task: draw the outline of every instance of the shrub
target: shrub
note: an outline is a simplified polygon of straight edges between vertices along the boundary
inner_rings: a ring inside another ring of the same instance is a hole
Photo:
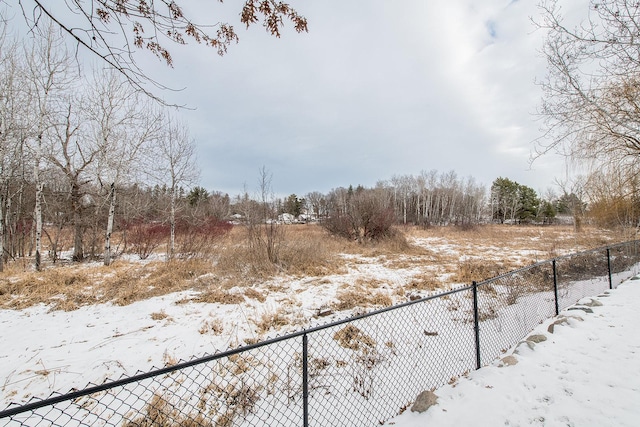
[[[388,201],[372,190],[361,189],[354,193],[348,193],[345,202],[340,204],[336,203],[332,208],[327,219],[323,221],[323,226],[332,234],[358,241],[359,243],[384,239],[395,236],[395,232],[392,227],[395,220],[393,210]]]
[[[129,223],[125,223],[124,226],[128,242],[132,247],[132,252],[138,255],[143,260],[148,258],[151,253],[161,244],[168,239],[170,232],[170,228],[168,224],[153,222],[149,223],[142,219],[137,219]]]
[[[191,220],[182,219],[178,221],[176,225],[177,247],[177,253],[184,257],[192,257],[209,253],[214,242],[222,236],[226,235],[233,228],[232,224],[214,217],[207,217],[199,219]]]

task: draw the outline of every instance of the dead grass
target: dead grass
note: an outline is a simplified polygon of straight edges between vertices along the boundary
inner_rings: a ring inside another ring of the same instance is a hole
[[[399,231],[389,239],[361,244],[349,241],[344,241],[342,247],[342,252],[370,258],[387,257],[391,257],[395,260],[399,255],[408,256],[423,256],[428,253],[421,247],[410,243],[408,239],[409,235]]]
[[[282,310],[278,310],[276,311],[263,313],[257,320],[254,320],[255,326],[256,324],[258,334],[262,335],[272,329],[276,329],[280,328],[289,324],[288,318]]]
[[[499,275],[505,272],[503,265],[494,261],[479,259],[466,259],[466,260],[459,262],[455,277],[455,281],[459,283],[470,283],[473,281],[482,281]]]
[[[371,337],[352,324],[350,324],[335,333],[333,338],[337,341],[339,345],[345,348],[358,351],[364,348],[372,349],[377,345],[376,341]]]
[[[211,263],[202,259],[189,259],[187,260],[174,260],[167,262],[157,262],[146,264],[140,268],[134,264],[125,269],[121,269],[117,274],[105,278],[102,287],[105,291],[104,298],[119,305],[127,305],[136,301],[170,293],[193,288],[194,279],[211,271]]]
[[[191,415],[178,408],[173,405],[165,398],[159,394],[155,394],[151,400],[143,410],[141,414],[131,421],[123,423],[123,427],[156,427],[179,426],[188,427],[203,426],[215,426],[212,422],[206,419],[203,415],[198,413]]]
[[[348,310],[356,308],[377,307],[384,307],[392,305],[393,302],[389,295],[379,292],[374,292],[361,286],[349,286],[349,287],[338,292],[336,296],[337,302],[332,305],[332,309],[336,311]]]
[[[362,245],[329,235],[321,226],[309,225],[291,225],[286,231],[286,239],[280,249],[280,261],[276,264],[268,262],[264,256],[248,248],[243,227],[237,227],[216,242],[211,258],[176,259],[170,262],[161,261],[142,263],[117,260],[110,266],[60,263],[49,264],[43,272],[33,273],[31,264],[24,259],[9,263],[0,275],[0,308],[21,309],[41,303],[47,304],[53,310],[73,310],[86,305],[108,302],[125,305],[141,300],[178,291],[195,290],[198,294],[181,302],[192,301],[239,305],[249,299],[264,302],[269,292],[287,292],[284,286],[275,281],[263,285],[275,276],[316,277],[318,285],[331,283],[329,276],[346,274],[354,268],[379,263],[392,270],[406,270],[412,277],[403,291],[431,291],[452,283],[467,283],[484,280],[529,264],[569,253],[585,250],[628,239],[623,232],[586,227],[578,234],[569,226],[533,226],[489,225],[463,229],[451,227],[435,227],[428,229],[404,227],[389,241]],[[386,282],[362,276],[353,280],[351,286],[338,292],[334,310],[392,305],[392,297],[406,293],[391,289],[381,292]]]
[[[31,272],[12,278],[0,278],[0,304],[3,308],[20,309],[32,306],[42,302],[51,304],[53,309],[72,310],[79,306],[95,303],[96,299],[91,290],[92,280],[87,273],[69,268],[55,268],[38,273]]]
[[[278,247],[278,260],[275,264],[269,261],[266,255],[261,248],[249,247],[246,234],[241,228],[230,233],[224,243],[224,248],[217,256],[216,271],[226,277],[248,281],[263,281],[275,275],[282,273],[298,276],[320,276],[337,273],[342,270],[336,260],[343,247],[342,242],[328,235],[326,231],[317,225],[293,225],[287,229],[286,238]]]
[[[201,325],[198,331],[201,335],[211,334],[216,335],[221,335],[224,329],[221,319],[210,319],[204,321]]]
[[[83,306],[99,303],[110,302],[120,305],[127,305],[136,301],[191,288],[193,284],[192,279],[211,269],[208,262],[201,260],[192,259],[144,264],[117,262],[108,267],[98,266],[91,268],[83,268],[76,266],[67,266],[51,267],[41,272],[32,272],[0,278],[0,308],[20,309],[42,303],[49,304],[52,310],[71,311]]]
[[[210,289],[197,295],[193,297],[178,301],[178,303],[198,302],[203,303],[233,304],[240,304],[245,302],[245,297],[238,293],[234,293],[219,288],[217,289]]]
[[[251,299],[254,299],[261,303],[266,301],[266,297],[264,293],[254,288],[247,288],[243,290],[244,296]]]
[[[405,291],[433,291],[437,289],[442,287],[443,283],[439,280],[431,273],[425,273],[425,274],[414,277],[409,284],[405,286]]]
[[[150,316],[152,320],[160,321],[168,318],[169,317],[164,310],[162,310],[158,312],[152,312]]]
[[[495,247],[501,249],[504,253],[534,249],[548,254],[544,259],[552,258],[559,253],[573,252],[590,249],[625,240],[625,233],[621,230],[604,230],[589,226],[584,227],[582,232],[576,233],[572,226],[559,225],[547,226],[489,224],[475,227],[469,230],[453,227],[435,227],[427,229],[422,229],[418,227],[407,229],[408,235],[412,237],[427,238],[440,238],[472,249],[476,247]],[[467,253],[469,257],[474,253]]]

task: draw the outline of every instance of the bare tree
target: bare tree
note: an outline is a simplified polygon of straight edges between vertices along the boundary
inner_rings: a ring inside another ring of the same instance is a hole
[[[396,208],[401,210],[402,223],[406,225],[407,223],[408,203],[412,189],[415,183],[414,177],[408,175],[402,176],[394,176],[390,179],[394,189],[394,201]]]
[[[322,224],[330,233],[363,243],[380,240],[394,236],[395,232],[392,226],[395,222],[394,213],[394,193],[380,185],[373,189],[369,189],[359,186],[355,189],[351,187],[348,189],[340,188],[332,190],[328,197],[329,201],[329,213],[327,219]]]
[[[155,146],[157,151],[157,162],[155,168],[156,178],[162,180],[162,177],[169,177],[168,189],[170,194],[170,210],[169,214],[170,230],[170,237],[169,248],[167,252],[167,259],[173,259],[175,250],[176,212],[177,193],[181,185],[189,185],[197,179],[199,172],[195,163],[195,142],[190,136],[186,125],[177,120],[168,113],[165,116],[165,127]]]
[[[54,22],[80,47],[85,48],[113,68],[121,72],[134,87],[149,94],[146,85],[150,80],[136,62],[137,50],[148,50],[169,66],[174,62],[166,43],[184,45],[189,40],[213,48],[219,55],[223,55],[230,44],[238,41],[238,36],[232,24],[217,21],[215,17],[211,22],[203,24],[197,22],[195,17],[207,15],[207,11],[181,0],[174,0],[157,2],[142,0],[69,0],[56,5],[42,0],[19,0],[26,21],[33,28],[40,27],[44,16]],[[288,4],[277,0],[245,0],[239,22],[247,27],[260,22],[270,34],[280,37],[285,20],[291,21],[297,32],[307,32],[307,20]]]
[[[606,170],[593,172],[586,180],[585,192],[589,201],[588,210],[588,216],[601,226],[608,227],[620,227],[624,229],[635,229],[636,234],[640,226],[640,174],[636,165],[635,170],[624,173],[612,173]]]
[[[542,0],[540,6],[543,18],[537,25],[548,32],[543,52],[546,57],[548,74],[541,84],[544,94],[541,113],[545,120],[546,138],[540,145],[539,154],[555,149],[567,155],[574,160],[596,160],[598,164],[607,163],[617,168],[623,168],[638,161],[640,153],[640,58],[637,53],[640,46],[638,31],[640,24],[640,3],[628,0],[591,0],[582,21],[575,25],[569,23],[556,0]]]
[[[572,215],[574,226],[574,230],[581,233],[586,207],[586,184],[587,178],[583,176],[577,176],[572,178],[568,178],[564,180],[557,180],[556,182],[563,193],[559,200],[563,206],[561,206],[561,210],[565,210]]]
[[[84,212],[89,205],[96,201],[87,195],[87,185],[92,182],[91,170],[103,149],[104,142],[91,138],[87,132],[87,119],[82,108],[83,102],[77,96],[70,96],[66,99],[66,108],[59,121],[52,129],[53,137],[53,143],[46,155],[47,161],[64,174],[68,186],[69,196],[69,203],[74,229],[74,244],[73,261],[80,261],[84,260],[84,244],[83,237],[85,225],[84,220]]]
[[[146,145],[159,137],[161,125],[161,115],[156,111],[135,91],[113,70],[94,71],[85,107],[91,127],[91,138],[99,142],[100,151],[96,161],[96,175],[100,186],[107,189],[107,199],[109,204],[104,251],[104,264],[109,265],[112,257],[111,244],[116,205],[116,191],[121,184],[134,177],[141,165],[141,161]]]
[[[315,215],[316,219],[320,220],[324,216],[326,216],[326,199],[324,195],[318,191],[314,191],[307,194],[305,198],[308,202],[311,208],[311,214]]]
[[[261,227],[263,232],[257,234],[259,245],[263,248],[266,253],[268,260],[276,266],[279,261],[279,254],[281,246],[285,238],[283,226],[276,221],[275,215],[274,202],[275,198],[271,184],[272,178],[272,174],[263,166],[259,172],[258,187],[259,185],[260,219]]]
[[[31,128],[28,132],[30,137],[30,146],[33,153],[34,163],[34,181],[36,189],[35,206],[35,268],[39,271],[41,263],[42,209],[42,197],[44,184],[40,178],[41,161],[45,155],[45,146],[51,141],[45,141],[53,125],[54,115],[60,112],[61,104],[61,97],[66,96],[65,92],[69,89],[73,76],[70,65],[71,59],[63,43],[60,33],[50,24],[45,27],[38,29],[42,31],[39,35],[33,38],[33,44],[29,47],[25,47],[25,55],[30,83],[30,97],[33,103],[32,111],[34,115]]]
[[[6,37],[5,33],[0,33],[0,74],[2,78],[0,82],[0,272],[3,271],[6,252],[5,243],[11,228],[7,226],[9,221],[11,201],[15,193],[22,193],[24,186],[24,181],[21,176],[29,160],[24,152],[24,144],[26,136],[25,125],[28,116],[26,108],[28,104],[24,65],[19,59],[21,56],[16,42]]]
[[[281,249],[285,239],[285,228],[277,219],[277,202],[272,187],[272,174],[263,166],[259,171],[256,194],[252,199],[246,189],[244,195],[239,202],[245,220],[247,236],[247,246],[253,258],[253,262],[258,265],[262,264],[279,267]]]

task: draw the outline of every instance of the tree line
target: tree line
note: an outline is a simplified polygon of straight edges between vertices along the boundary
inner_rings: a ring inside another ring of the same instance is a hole
[[[59,31],[52,25],[40,25],[32,36],[19,39],[6,33],[0,35],[0,138],[0,261],[31,253],[35,258],[35,268],[40,269],[42,254],[42,238],[47,239],[54,252],[63,230],[71,227],[73,231],[73,259],[78,261],[99,252],[107,265],[112,259],[111,236],[114,230],[116,211],[129,209],[126,202],[120,201],[122,189],[158,183],[167,187],[168,206],[166,217],[170,227],[171,241],[169,247],[170,254],[175,246],[176,206],[179,187],[192,184],[197,178],[194,156],[195,145],[186,127],[167,108],[163,108],[132,88],[116,71],[101,69],[84,70],[69,52]],[[103,239],[104,247],[99,251],[95,244]],[[100,233],[104,239],[95,238]]]
[[[541,113],[546,117],[552,144],[544,149],[563,148],[575,160],[595,160],[591,173],[560,184],[560,194],[539,195],[533,189],[504,177],[497,178],[488,190],[471,178],[459,178],[455,172],[428,171],[415,175],[395,176],[370,188],[361,186],[332,189],[329,193],[311,192],[301,198],[294,194],[279,200],[266,192],[265,179],[259,196],[240,195],[234,198],[197,186],[197,169],[194,163],[194,143],[186,127],[167,109],[138,91],[119,72],[102,69],[83,70],[69,51],[60,32],[42,16],[28,38],[17,39],[3,29],[0,40],[0,174],[0,270],[6,259],[33,256],[36,269],[40,269],[44,239],[54,262],[64,248],[73,248],[73,260],[102,256],[106,264],[128,245],[144,257],[161,242],[166,242],[168,257],[195,252],[193,245],[206,244],[208,235],[218,235],[228,229],[233,213],[252,224],[270,224],[253,228],[255,244],[267,247],[269,258],[278,259],[273,247],[280,235],[274,225],[281,213],[319,219],[329,231],[361,242],[387,236],[394,224],[467,226],[489,221],[505,223],[552,222],[557,213],[571,215],[577,227],[586,219],[605,225],[640,227],[640,176],[638,169],[637,107],[634,98],[637,87],[637,59],[628,53],[638,44],[621,36],[637,25],[636,6],[620,0],[592,4],[599,21],[592,27],[573,29],[564,25],[554,2],[542,2],[545,19],[539,26],[550,31],[544,51],[549,62],[549,77],[541,84],[546,93]],[[581,66],[599,58],[603,65],[595,79],[585,79]],[[112,246],[112,232],[122,232],[116,248]],[[71,229],[71,243],[65,243]]]
[[[465,227],[492,222],[496,223],[525,224],[529,223],[546,224],[557,222],[557,217],[561,216],[572,222],[578,230],[586,220],[602,227],[640,227],[640,177],[631,178],[601,171],[573,178],[570,182],[558,182],[556,189],[550,188],[542,195],[530,187],[504,177],[495,178],[489,189],[475,181],[472,177],[460,178],[455,171],[443,172],[432,170],[415,175],[394,176],[389,180],[378,182],[372,189],[361,186],[338,187],[326,194],[312,192],[301,198],[294,194],[274,202],[274,214],[286,212],[295,216],[304,213],[303,220],[310,218],[320,220],[331,231],[360,241],[367,236],[378,235],[383,237],[392,225],[409,224],[427,227],[452,225]]]

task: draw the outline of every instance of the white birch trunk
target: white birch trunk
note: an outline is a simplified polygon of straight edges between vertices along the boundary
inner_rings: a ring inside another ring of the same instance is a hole
[[[115,187],[115,183],[112,183],[110,187],[110,204],[107,224],[107,228],[105,238],[105,242],[104,265],[109,266],[111,262],[111,245],[110,240],[112,233],[113,229],[113,225],[115,213],[116,196]]]
[[[406,225],[407,223],[407,196],[405,192],[403,199],[403,224]]]
[[[168,253],[167,255],[168,259],[172,259],[174,255],[175,243],[175,216],[176,206],[175,208],[176,201],[175,188],[172,188],[171,193],[170,219],[170,241]]]
[[[36,271],[41,271],[41,250],[42,228],[42,198],[43,188],[44,184],[40,182],[39,173],[38,169],[40,168],[36,165],[35,176],[36,174],[36,187],[35,210],[35,267]],[[37,164],[40,162],[35,162]]]
[[[5,235],[4,218],[3,214],[4,202],[4,197],[0,194],[0,272],[4,272],[4,247]]]

